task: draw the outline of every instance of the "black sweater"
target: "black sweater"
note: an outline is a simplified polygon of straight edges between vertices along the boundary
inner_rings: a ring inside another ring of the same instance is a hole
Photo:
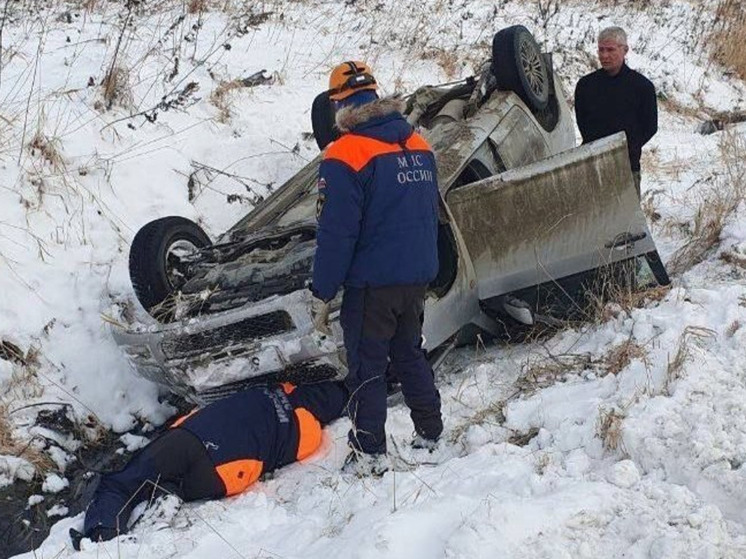
[[[575,94],[575,108],[577,123],[585,143],[622,131],[626,131],[631,167],[633,171],[639,171],[642,146],[648,142],[657,131],[657,105],[655,88],[651,82],[641,74],[629,68],[624,64],[617,76],[610,76],[605,70],[600,69],[581,78],[576,87]]]

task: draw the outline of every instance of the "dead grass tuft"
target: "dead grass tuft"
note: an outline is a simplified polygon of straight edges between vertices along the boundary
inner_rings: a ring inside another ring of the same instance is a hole
[[[26,359],[24,353],[19,346],[7,340],[0,340],[0,359],[6,360],[19,365],[26,365]]]
[[[658,223],[662,218],[656,203],[656,196],[661,190],[657,190],[655,191],[648,191],[643,197],[641,201],[641,208],[646,218],[649,223]]]
[[[40,450],[33,445],[33,440],[26,442],[19,441],[14,435],[14,431],[7,405],[0,403],[0,455],[8,455],[23,459],[29,462],[39,474],[50,471],[54,468],[54,462]]]
[[[81,6],[86,12],[91,13],[95,12],[99,8],[100,0],[83,0]]]
[[[243,81],[237,79],[227,81],[221,81],[211,94],[209,100],[219,111],[217,119],[219,123],[225,123],[229,121],[231,116],[230,98],[233,91],[244,87]]]
[[[13,363],[13,368],[10,378],[2,384],[2,395],[4,399],[15,398],[26,400],[40,396],[44,391],[37,374],[40,364],[38,348],[31,347],[25,352],[18,346],[8,340],[0,340],[0,359]]]
[[[537,391],[555,384],[570,374],[574,374],[592,367],[594,362],[590,354],[571,354],[551,355],[528,363],[523,366],[523,373],[516,383],[519,391],[525,394],[531,394]]]
[[[126,108],[132,107],[133,101],[133,94],[130,85],[130,75],[128,70],[120,64],[111,68],[102,81],[103,93],[103,109],[108,110],[115,106]]]
[[[651,6],[655,0],[595,0],[595,4],[600,6],[611,7],[616,7],[621,5],[625,7],[625,8],[632,7],[638,10],[638,11],[642,11]]]
[[[692,346],[706,339],[714,338],[716,334],[713,330],[707,328],[694,326],[687,326],[679,338],[676,351],[673,358],[668,361],[666,373],[666,380],[665,389],[667,394],[671,394],[673,384],[680,378],[686,364],[692,358]]]
[[[734,250],[726,250],[719,255],[720,260],[728,264],[744,269],[746,269],[746,255],[741,254]]]
[[[530,394],[559,382],[569,375],[576,375],[588,370],[594,371],[600,377],[610,374],[616,375],[623,370],[634,360],[638,359],[643,361],[647,365],[647,352],[644,347],[630,339],[610,349],[607,354],[598,358],[594,358],[589,354],[575,354],[549,355],[527,363],[523,367],[523,373],[517,382],[517,388],[521,394]]]
[[[715,47],[712,53],[713,59],[724,66],[731,69],[739,78],[746,79],[746,51],[743,47],[746,37],[746,4],[741,0],[722,0],[718,6],[708,42]]]
[[[723,135],[719,147],[725,166],[725,172],[714,180],[704,194],[701,202],[695,213],[690,233],[690,240],[674,254],[667,265],[670,274],[679,275],[704,260],[709,252],[720,242],[723,229],[731,216],[738,208],[746,194],[746,141],[735,133],[726,131]]]
[[[470,427],[474,425],[480,425],[492,421],[501,424],[505,421],[504,410],[505,400],[499,400],[489,404],[484,408],[477,411],[463,422],[456,426],[451,432],[449,440],[452,443],[459,441]]]
[[[646,361],[647,353],[645,349],[634,341],[630,339],[612,348],[607,355],[603,358],[606,373],[615,375],[623,370],[634,360],[641,360]]]
[[[508,439],[509,443],[514,445],[523,447],[529,444],[531,440],[537,436],[539,432],[539,428],[535,427],[531,427],[528,431],[524,433],[516,432],[511,435]]]
[[[197,14],[206,11],[208,4],[208,0],[188,0],[187,5],[187,13],[192,14]]]
[[[660,108],[665,110],[666,112],[679,115],[686,118],[698,120],[702,118],[703,114],[706,110],[700,99],[697,99],[697,105],[686,104],[672,97],[663,97],[659,102]]]
[[[615,409],[600,408],[596,429],[597,436],[601,439],[604,449],[611,451],[615,451],[622,448],[622,425],[626,415]]]
[[[617,317],[621,314],[629,315],[634,310],[662,300],[670,290],[670,286],[661,286],[655,285],[644,289],[637,286],[635,263],[629,262],[622,269],[612,272],[615,276],[601,276],[598,280],[598,287],[589,290],[588,297],[588,303],[585,313],[587,320],[596,323],[604,323]],[[629,278],[625,280],[623,276]]]
[[[41,131],[37,131],[29,143],[28,148],[33,156],[37,155],[46,162],[56,171],[58,171],[64,168],[64,160],[60,152],[60,142],[56,139],[46,137]]]

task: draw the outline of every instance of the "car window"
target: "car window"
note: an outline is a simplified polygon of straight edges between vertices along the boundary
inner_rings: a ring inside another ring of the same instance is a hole
[[[549,150],[543,135],[533,118],[524,112],[521,108],[516,106],[512,108],[490,135],[490,140],[496,150],[500,160],[506,169],[523,166],[545,158],[549,156]]]
[[[469,161],[449,188],[449,191],[478,181],[500,173],[506,170],[502,160],[493,145],[489,142],[484,142],[475,152],[471,160]]]

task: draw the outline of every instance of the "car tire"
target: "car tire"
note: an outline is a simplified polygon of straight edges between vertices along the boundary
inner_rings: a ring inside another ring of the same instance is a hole
[[[550,87],[550,77],[546,62],[539,47],[530,31],[524,26],[518,25],[503,29],[494,35],[492,49],[492,62],[491,69],[496,79],[498,88],[515,92],[526,104],[532,112],[543,111],[549,103]]]
[[[335,112],[333,104],[329,97],[329,92],[325,91],[318,95],[313,101],[311,114],[312,120],[312,128],[315,139],[320,150],[322,150],[330,143],[339,137],[339,133],[335,123]]]
[[[149,313],[160,320],[168,320],[167,313],[155,312],[153,310],[171,294],[179,289],[183,283],[181,276],[175,266],[178,256],[177,251],[195,251],[210,245],[211,241],[199,225],[185,218],[178,216],[169,216],[149,222],[137,232],[131,245],[129,257],[129,269],[131,282],[138,300]]]

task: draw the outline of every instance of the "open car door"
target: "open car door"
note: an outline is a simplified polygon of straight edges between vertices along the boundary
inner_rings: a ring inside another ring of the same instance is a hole
[[[669,284],[669,280],[658,254],[640,206],[629,164],[625,134],[618,134],[450,191],[446,199],[475,266],[480,300],[486,301],[510,295],[528,303],[533,311],[557,316],[571,307],[579,308],[593,281],[597,281],[609,271],[618,272],[623,263],[636,279],[645,278],[645,283]]]

